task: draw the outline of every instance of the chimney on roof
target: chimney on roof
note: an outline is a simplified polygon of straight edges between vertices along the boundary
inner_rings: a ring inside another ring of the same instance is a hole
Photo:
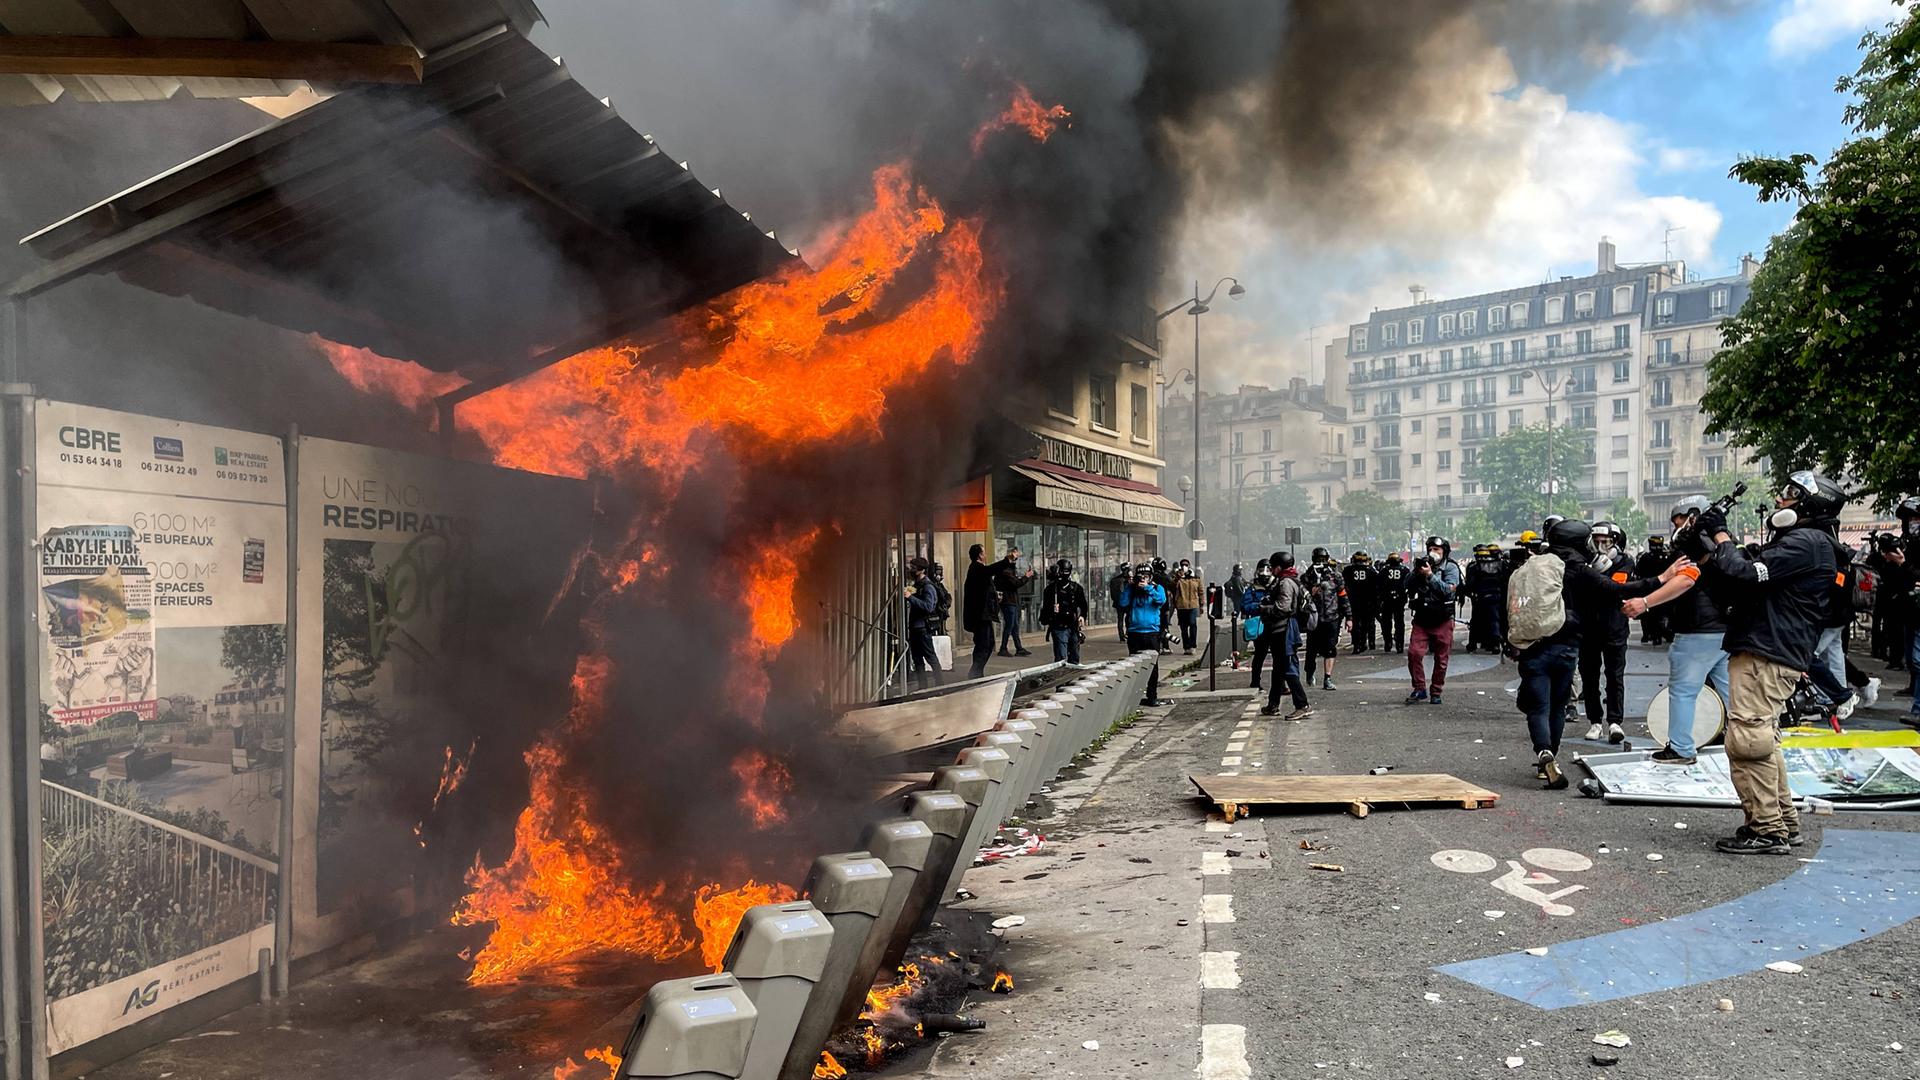
[[[1414,305],[1418,305],[1424,303],[1426,299],[1426,290],[1424,286],[1418,283],[1409,285],[1408,290],[1412,296]]]
[[[1289,393],[1290,399],[1296,402],[1304,402],[1306,398],[1307,379],[1299,377],[1289,378]]]
[[[1755,259],[1750,252],[1742,255],[1740,275],[1743,280],[1751,282],[1754,278],[1760,266],[1760,261]]]
[[[1618,270],[1617,255],[1615,246],[1608,238],[1603,236],[1598,243],[1597,273],[1604,274]]]

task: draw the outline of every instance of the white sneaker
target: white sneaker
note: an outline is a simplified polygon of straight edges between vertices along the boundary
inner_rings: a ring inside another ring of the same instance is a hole
[[[1585,737],[1588,741],[1599,741],[1605,737],[1605,732],[1602,724],[1598,723],[1593,723],[1587,730]]]
[[[1852,715],[1860,699],[1858,693],[1852,693],[1845,700],[1836,705],[1834,715],[1837,720],[1844,722]]]
[[[1863,688],[1859,689],[1859,707],[1870,708],[1874,707],[1877,701],[1882,683],[1881,679],[1877,677],[1871,677]]]
[[[1607,738],[1610,743],[1617,744],[1624,742],[1627,735],[1621,725],[1617,724],[1608,724]]]

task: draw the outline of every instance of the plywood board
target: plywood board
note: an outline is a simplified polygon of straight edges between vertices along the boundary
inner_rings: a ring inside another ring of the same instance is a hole
[[[1342,806],[1357,817],[1365,817],[1372,805],[1392,803],[1440,803],[1471,809],[1494,805],[1500,795],[1447,774],[1390,774],[1382,775],[1330,775],[1188,776],[1206,798],[1220,806],[1229,820],[1245,816],[1254,806]]]

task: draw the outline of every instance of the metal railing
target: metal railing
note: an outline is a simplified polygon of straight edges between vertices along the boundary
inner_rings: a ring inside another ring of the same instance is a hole
[[[1643,483],[1643,492],[1650,493],[1677,491],[1706,491],[1706,478],[1702,476],[1669,476],[1648,478]]]
[[[162,890],[186,909],[255,912],[263,923],[273,921],[278,872],[274,862],[161,820],[43,779],[41,797],[43,827],[49,840],[134,860],[144,888]]]
[[[1649,369],[1675,368],[1699,364],[1704,364],[1718,354],[1719,349],[1703,348],[1677,350],[1663,355],[1657,354],[1648,360]]]

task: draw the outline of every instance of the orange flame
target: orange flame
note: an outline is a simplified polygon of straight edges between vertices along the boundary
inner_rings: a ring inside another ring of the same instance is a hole
[[[816,1064],[812,1075],[814,1080],[840,1080],[848,1075],[846,1070],[830,1052],[822,1050],[820,1062]]]
[[[467,384],[468,380],[457,373],[436,372],[414,362],[385,357],[366,349],[337,343],[314,335],[307,337],[322,351],[332,366],[350,385],[363,392],[389,398],[410,409],[422,410],[438,397]]]
[[[745,884],[731,891],[721,891],[718,884],[705,885],[697,891],[694,902],[693,920],[701,936],[700,949],[703,962],[714,972],[720,972],[734,935],[748,909],[759,905],[783,903],[796,899],[798,895],[794,889],[779,883],[761,884],[749,878]]]
[[[588,1062],[598,1061],[608,1067],[607,1080],[618,1080],[622,1058],[611,1045],[600,1048],[590,1048],[584,1052],[583,1057]],[[568,1057],[562,1065],[555,1066],[552,1073],[553,1080],[579,1080],[586,1066]]]
[[[1006,971],[999,971],[995,975],[990,987],[990,992],[1003,994],[1012,992],[1015,985],[1013,978]]]
[[[755,830],[763,830],[786,821],[787,813],[781,801],[792,792],[793,782],[791,771],[783,762],[757,749],[748,749],[733,760],[729,768],[742,785],[738,801]]]
[[[1063,105],[1042,106],[1026,86],[1016,84],[1012,101],[1005,111],[976,130],[971,141],[971,150],[976,157],[980,155],[992,134],[1010,128],[1021,129],[1037,142],[1046,143],[1061,122],[1072,115]]]

